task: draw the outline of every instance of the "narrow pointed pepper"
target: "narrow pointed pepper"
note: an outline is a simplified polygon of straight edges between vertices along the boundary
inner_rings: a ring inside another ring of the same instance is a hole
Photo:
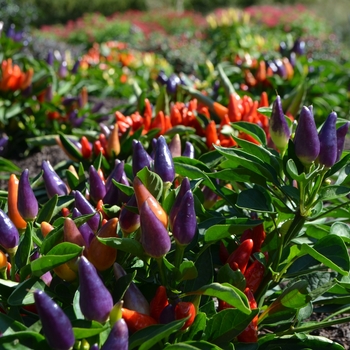
[[[119,219],[119,224],[124,236],[126,236],[137,230],[140,226],[140,218],[139,214],[132,211],[127,208],[128,207],[133,207],[137,208],[137,203],[135,195],[132,195],[130,199],[127,203],[126,206],[123,206],[120,212]]]
[[[278,149],[283,152],[286,148],[288,144],[290,136],[290,130],[286,120],[285,119],[280,96],[278,94],[273,104],[271,118],[270,117],[269,129],[270,135],[272,140]]]
[[[319,133],[320,149],[318,158],[318,162],[326,167],[332,167],[336,161],[338,151],[337,150],[337,139],[336,126],[337,114],[334,112],[330,113],[322,127]]]
[[[161,314],[163,310],[169,303],[167,295],[166,287],[161,285],[157,288],[157,289],[156,293],[153,299],[151,300],[150,305],[150,316],[153,317],[158,323]]]
[[[3,210],[0,209],[0,244],[8,253],[13,254],[16,252],[19,242],[19,234],[17,229],[14,224],[6,214]]]
[[[337,140],[337,153],[336,162],[340,160],[344,147],[345,142],[345,138],[348,132],[349,128],[349,122],[346,122],[345,124],[340,127],[336,130]]]
[[[20,214],[24,220],[29,221],[34,220],[38,213],[38,209],[39,209],[37,200],[29,182],[29,172],[26,168],[22,173],[19,181],[18,192],[18,196],[17,207]]]
[[[81,150],[83,158],[88,159],[92,156],[92,145],[88,140],[86,137],[87,136],[82,136],[81,141],[80,139],[81,146],[82,144],[82,148]]]
[[[215,121],[211,120],[206,127],[205,132],[206,140],[206,144],[209,149],[213,149],[213,145],[219,145],[220,143],[219,138],[218,140],[218,135],[216,127]]]
[[[165,182],[172,183],[175,177],[175,169],[173,159],[171,153],[167,144],[164,137],[162,135],[157,138],[157,146],[155,151],[154,160],[154,170],[161,178]]]
[[[50,198],[57,194],[59,196],[68,194],[68,190],[66,185],[63,181],[58,175],[51,165],[49,161],[42,161],[43,178],[47,194],[49,198]]]
[[[240,269],[243,274],[245,273],[251,254],[253,249],[254,243],[252,239],[246,239],[231,253],[227,260],[227,262],[233,270],[235,270]]]
[[[149,205],[149,199],[147,199],[142,205],[140,209],[140,215],[141,237],[141,243],[144,249],[145,253],[154,258],[159,258],[164,256],[169,251],[171,246],[171,242],[168,231],[163,224],[153,212]]]
[[[104,183],[97,171],[93,165],[90,165],[89,170],[89,181],[90,189],[89,187],[90,197],[96,204],[99,200],[103,199],[106,194],[106,188]]]
[[[118,125],[116,122],[114,125],[113,131],[112,129],[110,136],[109,134],[108,140],[107,155],[112,158],[112,157],[116,157],[120,152],[120,145],[119,134]]]
[[[152,161],[152,159],[148,154],[144,148],[141,142],[136,140],[133,140],[132,147],[133,151],[132,158],[132,167],[134,176],[136,175],[138,171],[142,170],[145,167],[150,168],[150,165]]]
[[[81,225],[78,228],[83,238],[85,243],[84,245],[88,248],[90,244],[91,241],[95,236],[90,226],[86,222]],[[78,209],[73,207],[72,216],[73,219],[82,215]]]
[[[133,333],[140,330],[152,325],[156,324],[156,320],[155,320],[150,316],[149,315],[145,315],[136,311],[127,309],[128,308],[122,308],[122,317],[125,321],[128,327],[129,331],[129,332]]]
[[[25,229],[27,225],[26,221],[22,218],[19,212],[17,207],[18,197],[18,189],[19,181],[16,176],[15,174],[11,174],[9,179],[8,182],[8,215],[11,220],[18,230],[19,229]]]
[[[298,125],[296,129],[294,138],[295,150],[295,154],[299,159],[305,166],[309,166],[318,157],[320,150],[320,143],[313,114],[312,105],[308,108],[304,106],[301,111],[298,122]]]
[[[168,146],[171,154],[173,158],[181,156],[181,141],[180,136],[179,134],[175,134],[172,139]]]
[[[124,350],[128,350],[129,346],[129,333],[127,324],[123,318],[121,318],[114,324],[105,342],[101,348],[101,350],[108,350],[113,349]]]
[[[71,323],[68,317],[58,305],[44,292],[39,290],[35,290],[34,295],[35,305],[40,319],[42,324],[43,332],[45,336],[48,343],[53,350],[68,350],[74,345],[75,341],[74,335]]]
[[[64,219],[63,232],[63,241],[68,242],[76,244],[82,247],[85,246],[85,241],[81,233],[75,223],[71,218],[68,217]]]
[[[195,158],[195,149],[192,143],[188,141],[186,141],[184,150],[182,154],[182,156],[187,157],[193,159]]]

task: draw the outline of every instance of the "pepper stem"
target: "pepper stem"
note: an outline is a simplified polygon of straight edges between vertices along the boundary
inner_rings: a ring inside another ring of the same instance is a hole
[[[166,274],[165,273],[164,266],[163,257],[159,257],[161,258],[156,258],[157,263],[158,265],[160,277],[161,282],[163,286],[167,286]]]
[[[180,266],[183,259],[183,257],[186,245],[181,245],[177,243],[176,242],[175,255],[174,260],[174,264],[177,270]]]

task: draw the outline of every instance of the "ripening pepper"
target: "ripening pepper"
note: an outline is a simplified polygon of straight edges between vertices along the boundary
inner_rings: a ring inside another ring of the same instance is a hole
[[[81,147],[82,145],[81,151],[83,158],[88,159],[92,156],[92,145],[88,140],[86,137],[87,136],[82,136],[81,141],[80,139]]]
[[[336,130],[337,140],[337,153],[336,162],[340,160],[344,147],[345,142],[345,138],[347,134],[349,127],[349,122],[346,122],[345,124],[340,127]]]
[[[227,262],[233,270],[234,270],[241,269],[239,270],[243,273],[243,275],[246,270],[251,254],[253,249],[254,243],[252,239],[246,239],[231,253],[227,260]]]
[[[150,199],[146,199],[142,205],[140,209],[140,215],[141,237],[141,243],[144,249],[145,253],[154,258],[159,258],[165,255],[169,251],[171,246],[171,242],[168,231],[163,224],[152,210],[149,204]]]
[[[98,274],[95,267],[83,256],[78,261],[80,294],[79,299],[80,308],[85,318],[103,323],[103,322],[107,321],[110,312],[113,307],[113,299],[109,291],[105,286]]]
[[[140,313],[148,315],[150,314],[150,306],[147,300],[138,288],[135,283],[131,282],[128,288],[125,292],[123,299],[123,307],[140,312]],[[126,275],[125,271],[121,265],[117,263],[114,263],[113,266],[114,275],[117,281],[121,277]]]
[[[12,254],[16,252],[19,242],[19,234],[17,229],[13,223],[3,210],[0,209],[0,244],[7,252]]]
[[[63,181],[58,175],[51,165],[49,161],[42,161],[43,178],[47,194],[49,198],[50,198],[57,194],[59,196],[68,194],[68,190],[66,185]]]
[[[191,190],[188,190],[184,195],[181,201],[178,212],[174,220],[173,225],[172,233],[175,240],[177,244],[186,245],[190,243],[193,239],[195,235],[197,228],[197,222],[194,204],[194,198]]]
[[[86,222],[81,225],[78,228],[83,238],[85,243],[84,246],[88,248],[90,244],[91,241],[95,236],[91,228],[88,224],[87,222]],[[73,219],[82,215],[77,208],[73,208],[72,215],[72,217]]]
[[[318,157],[318,162],[326,167],[332,167],[336,161],[338,151],[337,150],[337,139],[336,126],[337,114],[334,112],[330,113],[322,127],[319,133],[320,151]]]
[[[18,196],[17,207],[20,214],[24,220],[29,221],[34,220],[38,213],[38,202],[32,189],[29,182],[29,172],[26,168],[22,173],[19,181],[18,192]]]
[[[186,141],[184,150],[182,154],[182,156],[187,157],[193,159],[195,158],[195,149],[192,143],[188,141]]]
[[[139,214],[134,212],[130,210],[126,207],[133,207],[137,208],[137,203],[135,195],[132,195],[130,199],[126,204],[126,206],[123,206],[120,212],[119,219],[119,224],[124,236],[126,236],[137,230],[140,226],[140,218]]]
[[[120,145],[118,125],[116,122],[114,125],[114,127],[110,134],[108,138],[107,155],[112,158],[112,157],[116,157],[120,152]]]
[[[71,323],[68,317],[58,305],[44,292],[39,290],[35,290],[34,293],[35,306],[42,324],[43,332],[48,343],[53,350],[68,350],[74,345],[75,341],[74,335]]]
[[[142,170],[145,167],[150,168],[151,162],[153,161],[152,159],[146,151],[143,146],[141,142],[134,139],[132,145],[133,152],[132,157],[132,168],[134,176],[136,175],[138,171]]]
[[[18,197],[18,189],[19,181],[16,176],[15,174],[11,174],[9,179],[8,182],[8,215],[11,220],[18,230],[19,229],[25,229],[27,225],[26,221],[22,218],[19,212],[17,207]]]
[[[181,141],[180,136],[179,134],[175,134],[170,142],[168,146],[171,154],[173,158],[181,156]]]
[[[129,332],[133,333],[140,330],[152,325],[156,324],[156,320],[154,320],[151,316],[143,314],[133,310],[130,310],[126,308],[122,308],[122,317],[125,321],[128,327],[129,331]]]
[[[184,330],[192,325],[196,316],[196,309],[193,303],[191,302],[186,302],[180,301],[182,302],[177,303],[175,307],[175,319],[178,320],[190,316],[189,318],[181,329]]]
[[[175,169],[173,159],[171,153],[167,144],[164,137],[162,135],[157,138],[157,144],[154,157],[154,170],[161,178],[165,182],[172,183],[175,177]]]
[[[169,303],[167,295],[166,287],[161,285],[157,288],[157,289],[156,293],[153,299],[151,300],[150,305],[150,316],[153,317],[158,323],[161,314],[163,310]]]
[[[285,150],[288,144],[290,136],[290,130],[286,120],[284,114],[282,107],[281,99],[279,95],[277,95],[276,99],[273,104],[271,118],[270,117],[269,129],[270,135],[272,140],[276,146],[278,150],[283,151]]]
[[[100,200],[103,199],[106,194],[106,188],[104,183],[97,171],[93,165],[90,165],[89,170],[89,182],[90,188],[89,186],[90,197],[94,203],[96,203]]]
[[[300,114],[297,127],[295,133],[294,139],[295,149],[295,153],[304,166],[309,166],[318,157],[320,150],[320,143],[315,122],[314,119],[312,106],[308,107],[303,106]]]
[[[123,318],[121,318],[114,324],[105,342],[101,348],[101,350],[109,350],[113,349],[124,350],[128,350],[129,346],[129,333],[127,324]]]
[[[76,244],[82,247],[85,246],[85,241],[81,233],[75,223],[71,218],[67,217],[64,219],[63,230],[63,241],[68,242]]]

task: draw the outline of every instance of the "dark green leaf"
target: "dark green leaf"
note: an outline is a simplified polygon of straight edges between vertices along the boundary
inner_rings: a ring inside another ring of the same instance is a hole
[[[242,121],[238,122],[230,123],[233,128],[252,136],[259,141],[260,144],[265,145],[267,141],[265,132],[261,127],[256,124],[247,122],[243,122]]]
[[[333,200],[339,198],[346,196],[350,193],[350,188],[342,186],[331,185],[326,187],[322,188],[319,194],[320,198],[320,200],[327,201]]]
[[[254,211],[268,213],[273,213],[275,212],[270,195],[265,189],[261,187],[256,185],[254,188],[245,190],[239,193],[236,205],[243,209],[248,209]]]
[[[116,237],[108,238],[99,238],[98,236],[98,238],[100,242],[109,246],[125,252],[128,253],[132,254],[142,259],[145,259],[145,254],[142,246],[140,242],[136,241],[135,239],[127,238],[120,238]]]
[[[99,323],[95,321],[83,320],[74,320],[72,323],[75,339],[85,339],[95,335],[99,334],[104,331],[108,328],[108,324],[104,326]]]
[[[12,293],[8,299],[7,301],[9,305],[14,306],[18,306],[32,304],[34,303],[34,300],[33,291],[37,289],[40,290],[44,290],[46,286],[44,282],[42,280],[35,277],[32,277],[20,283]]]
[[[217,276],[219,284],[220,283],[228,283],[242,291],[244,291],[244,290],[246,286],[246,281],[244,276],[240,270],[233,271],[229,264],[225,264],[218,272],[218,276]]]
[[[336,222],[332,224],[332,225],[329,233],[332,234],[336,235],[342,238],[344,242],[349,243],[350,243],[350,229],[348,225],[344,223],[340,222]]]
[[[36,332],[24,331],[20,331],[13,334],[5,335],[0,338],[0,344],[2,349],[14,349],[14,348],[23,350],[24,349],[41,349],[45,350],[49,349],[49,348],[44,336]],[[21,347],[21,345],[28,347],[28,348]]]
[[[113,178],[112,180],[113,184],[117,187],[124,193],[128,196],[130,196],[134,194],[134,190],[132,186],[128,186],[120,183],[116,181]]]
[[[28,264],[33,242],[32,237],[33,227],[31,223],[28,223],[17,250],[16,255],[16,264],[19,269]]]
[[[159,175],[154,172],[150,171],[147,167],[145,167],[137,173],[137,175],[148,190],[158,201],[161,197],[163,193],[163,182]]]
[[[40,210],[36,221],[39,223],[44,222],[42,221],[50,222],[54,212],[55,212],[55,209],[58,202],[58,196],[56,193],[50,200],[46,202],[42,208]]]

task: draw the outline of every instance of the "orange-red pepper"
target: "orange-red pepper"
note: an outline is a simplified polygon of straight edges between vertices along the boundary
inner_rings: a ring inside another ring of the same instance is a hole
[[[122,308],[122,317],[125,321],[127,325],[130,332],[133,333],[149,326],[157,323],[155,319],[152,317],[148,315],[143,314],[136,311],[124,308]]]
[[[220,145],[220,140],[219,142],[215,121],[210,121],[206,127],[205,132],[206,140],[206,144],[209,149],[213,149],[213,145]]]
[[[150,305],[150,316],[154,318],[157,322],[159,322],[159,318],[164,308],[169,304],[166,289],[165,287],[161,285],[157,289],[156,293],[153,299],[151,300]]]
[[[20,214],[17,208],[18,192],[18,187],[19,181],[16,176],[15,174],[11,174],[9,179],[8,182],[8,216],[11,220],[17,229],[25,229],[27,224]]]

